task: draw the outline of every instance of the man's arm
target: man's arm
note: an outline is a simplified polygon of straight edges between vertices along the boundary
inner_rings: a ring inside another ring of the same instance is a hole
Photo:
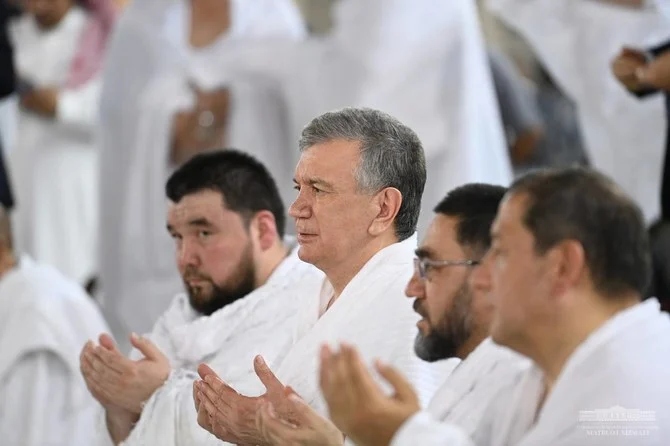
[[[113,409],[109,408],[105,410],[105,420],[108,433],[111,440],[114,445],[119,445],[128,438],[135,424],[139,420],[140,415],[121,409]]]
[[[70,412],[74,409],[70,400],[73,384],[72,373],[61,358],[51,351],[36,351],[25,355],[14,365],[0,388],[0,436],[2,444],[19,444],[23,446],[41,446],[45,444],[67,446],[72,439],[67,437],[74,429],[94,429],[94,426],[85,426]]]

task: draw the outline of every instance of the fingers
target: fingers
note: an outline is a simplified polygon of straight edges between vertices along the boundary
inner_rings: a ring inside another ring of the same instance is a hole
[[[199,382],[198,387],[200,403],[201,405],[205,402],[211,403],[209,407],[213,406],[218,407],[221,411],[230,409],[240,396],[237,391],[218,378],[212,375],[208,375],[205,380]]]
[[[257,355],[254,360],[254,369],[256,374],[267,390],[269,392],[284,392],[284,387],[283,385],[276,376],[271,370],[262,357],[263,356]]]
[[[378,388],[359,354],[355,348],[344,343],[341,348],[342,354],[342,359],[340,362],[340,367],[348,378],[353,390],[363,397],[370,395],[373,390]]]
[[[200,403],[199,410],[203,410],[210,416],[214,416],[217,412],[216,406],[212,400],[201,390],[199,394],[199,399]]]
[[[375,367],[379,374],[391,384],[394,390],[396,398],[404,402],[410,402],[414,403],[418,402],[418,398],[412,386],[402,374],[396,369],[378,360],[375,363]]]
[[[209,432],[213,433],[212,430],[210,421],[210,417],[203,406],[202,406],[198,409],[197,414],[197,421],[198,423],[201,427]]]
[[[332,391],[331,381],[333,380],[333,367],[332,369],[333,354],[328,345],[322,345],[320,352],[319,384],[320,387],[325,397],[328,398]]]
[[[122,374],[128,372],[132,366],[132,361],[119,354],[117,351],[111,351],[106,348],[98,346],[93,349],[91,356],[92,361],[96,370],[103,370],[101,366],[104,366],[104,371],[113,371],[117,374]]]
[[[106,381],[103,375],[103,371],[95,366],[93,357],[89,352],[84,352],[81,357],[80,366],[81,371],[88,389],[91,393],[100,403],[104,405],[112,403],[111,392],[109,392],[103,384]]]
[[[192,385],[192,386],[194,405],[196,412],[198,412],[199,411],[200,403],[198,391],[198,381],[194,381]]]
[[[670,85],[670,52],[663,53],[646,66],[637,70],[636,74],[640,80],[640,81],[657,88],[667,89]]]
[[[119,351],[117,346],[113,339],[109,334],[104,333],[99,336],[99,344],[105,348],[109,350],[118,352],[120,354],[122,353]]]
[[[210,368],[207,364],[201,363],[198,367],[198,372],[200,376],[203,380],[209,375],[214,375],[212,376],[218,377],[218,376],[214,370]]]
[[[630,58],[635,59],[641,62],[646,62],[646,58],[645,54],[641,50],[629,47],[624,46],[621,51],[620,54],[621,57],[626,57]]]
[[[159,348],[149,339],[145,337],[139,336],[133,332],[130,337],[131,344],[136,348],[148,359],[154,361],[159,361],[165,359],[165,356]]]

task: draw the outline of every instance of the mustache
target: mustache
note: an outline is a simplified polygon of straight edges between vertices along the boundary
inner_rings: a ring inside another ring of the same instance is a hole
[[[181,278],[185,281],[198,280],[202,280],[211,281],[211,277],[208,275],[202,273],[193,268],[189,269],[188,267]]]

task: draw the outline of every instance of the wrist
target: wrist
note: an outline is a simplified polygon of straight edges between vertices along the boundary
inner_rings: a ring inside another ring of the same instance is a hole
[[[118,444],[125,441],[139,419],[141,415],[135,414],[123,408],[106,408],[106,417],[105,417],[107,428],[114,444]]]

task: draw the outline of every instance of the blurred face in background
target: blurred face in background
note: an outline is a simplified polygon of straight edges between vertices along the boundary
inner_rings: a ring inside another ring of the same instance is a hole
[[[40,28],[45,29],[49,29],[57,25],[63,18],[74,4],[74,0],[23,0],[23,5],[26,12],[34,17]]]

